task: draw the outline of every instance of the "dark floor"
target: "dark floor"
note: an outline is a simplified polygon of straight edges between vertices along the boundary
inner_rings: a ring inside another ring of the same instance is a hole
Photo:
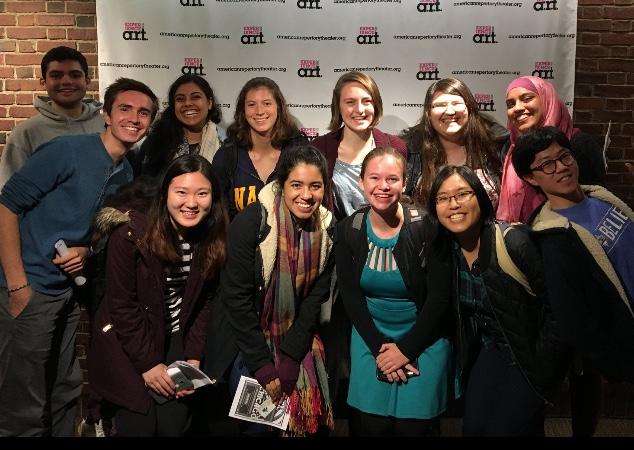
[[[634,384],[612,384],[604,383],[604,397],[600,420],[595,435],[597,437],[634,437]],[[545,426],[545,433],[547,437],[568,437],[572,436],[570,418],[569,395],[566,384],[552,407],[548,408]],[[228,418],[219,410],[209,412],[213,418],[210,423],[199,423],[194,425],[197,429],[194,435],[204,434],[209,432],[212,436],[235,436],[237,432],[236,421]],[[447,412],[441,420],[441,437],[461,437],[461,420],[459,407],[454,407]],[[207,390],[206,395],[200,395],[200,401],[206,405],[223,405],[228,401],[226,395],[218,396]],[[337,419],[335,425],[335,429],[330,435],[336,437],[346,437],[348,433],[347,421],[343,419]]]

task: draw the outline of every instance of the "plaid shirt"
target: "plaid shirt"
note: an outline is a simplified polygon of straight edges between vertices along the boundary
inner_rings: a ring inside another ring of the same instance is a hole
[[[458,298],[464,319],[469,321],[474,332],[479,335],[484,345],[488,348],[495,342],[502,343],[506,342],[504,338],[494,314],[482,279],[480,273],[480,263],[477,258],[470,269],[460,248],[456,243],[455,248],[455,256],[458,262],[459,274]]]

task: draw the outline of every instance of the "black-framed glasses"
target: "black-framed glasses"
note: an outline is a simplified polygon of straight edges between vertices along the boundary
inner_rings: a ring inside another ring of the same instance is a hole
[[[574,161],[574,158],[570,151],[565,151],[558,157],[554,159],[545,161],[537,167],[529,169],[532,171],[542,171],[544,174],[549,175],[556,173],[556,164],[559,160],[564,166],[568,167],[572,165]]]
[[[467,202],[474,195],[474,191],[462,191],[452,195],[445,195],[443,194],[436,197],[436,204],[441,206],[445,206],[450,204],[452,198],[459,204]]]

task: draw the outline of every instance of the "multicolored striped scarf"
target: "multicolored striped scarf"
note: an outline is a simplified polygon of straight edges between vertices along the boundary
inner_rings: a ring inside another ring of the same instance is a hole
[[[274,212],[278,226],[278,244],[275,267],[265,297],[260,323],[268,344],[275,356],[275,364],[278,368],[280,344],[296,318],[296,312],[302,300],[307,296],[319,274],[319,267],[322,230],[308,231],[296,227],[291,214],[279,195],[275,197]],[[290,416],[287,434],[293,436],[300,436],[317,432],[321,425],[332,429],[334,425],[329,396],[327,375],[325,368],[325,354],[323,345],[318,335],[314,335],[311,347],[301,362],[297,384],[289,399]]]

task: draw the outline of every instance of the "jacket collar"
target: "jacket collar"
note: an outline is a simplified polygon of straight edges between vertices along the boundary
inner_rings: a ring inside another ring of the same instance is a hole
[[[276,195],[279,189],[279,184],[275,181],[264,186],[260,191],[258,195],[258,200],[266,212],[266,224],[268,228],[268,232],[265,237],[259,244],[262,261],[263,278],[265,287],[268,287],[272,273],[275,267],[275,261],[277,252],[278,236],[277,218],[274,212],[274,206]],[[322,205],[319,206],[319,214],[322,219],[320,225],[323,234],[321,242],[320,257],[320,266],[319,273],[322,273],[326,265],[333,243],[331,238],[327,232],[333,221],[333,214]]]
[[[621,298],[631,311],[628,298],[620,280],[613,266],[598,240],[586,229],[577,223],[570,221],[565,217],[553,210],[549,201],[546,201],[536,212],[533,217],[529,222],[533,231],[538,232],[542,232],[552,230],[558,228],[568,230],[572,228],[576,233],[582,243],[617,290]],[[633,223],[634,221],[634,213],[632,209],[621,200],[606,189],[600,186],[592,185],[581,185],[582,190],[586,196],[598,199],[617,207],[623,211]]]
[[[542,231],[554,228],[570,228],[572,225],[568,219],[560,214],[553,210],[550,201],[546,201],[533,215],[529,222],[533,231]],[[630,220],[634,222],[634,211],[624,202],[609,191],[601,186],[593,185],[581,185],[583,193],[588,197],[596,198],[619,208],[628,216]]]

